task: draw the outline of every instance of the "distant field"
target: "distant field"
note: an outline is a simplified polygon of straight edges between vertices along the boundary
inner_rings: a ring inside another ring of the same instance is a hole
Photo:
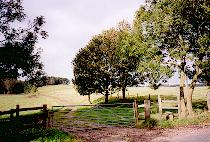
[[[56,85],[52,86],[47,86],[39,88],[38,87],[38,92],[34,94],[27,94],[9,95],[5,95],[1,94],[0,97],[0,111],[3,111],[8,110],[12,108],[15,108],[18,103],[22,108],[25,107],[29,107],[42,106],[43,104],[47,104],[49,108],[50,107],[54,105],[67,105],[84,104],[88,104],[88,97],[86,96],[82,96],[78,94],[72,85]],[[91,95],[91,100],[94,99],[101,97],[101,95],[93,95],[92,97]]]
[[[43,106],[41,105],[46,104],[50,107],[54,105],[68,105],[85,104],[89,104],[87,96],[80,96],[72,85],[58,85],[56,86],[47,86],[39,88],[37,93],[33,94],[29,94],[9,95],[0,95],[0,111],[4,111],[13,108],[18,104],[22,107],[28,107]],[[138,96],[148,96],[149,94],[154,95],[154,94],[167,95],[176,95],[179,93],[179,89],[175,87],[161,87],[156,91],[153,90],[147,87],[130,87],[126,93],[127,96],[136,96],[138,92]],[[206,95],[209,90],[208,87],[196,87],[194,92],[193,99],[198,100],[198,99],[205,100],[206,100]],[[97,94],[99,95],[91,95],[91,101],[95,100],[104,96]],[[119,93],[115,93],[114,96],[115,96]],[[119,92],[120,97],[121,96],[121,92]]]
[[[136,96],[138,92],[139,97],[140,96],[148,96],[149,94],[152,95],[158,95],[158,94],[162,96],[168,95],[169,96],[175,96],[179,94],[179,87],[161,87],[157,90],[155,91],[152,89],[148,87],[129,87],[127,92],[127,95],[129,92],[129,95],[134,96]],[[198,99],[206,99],[206,95],[210,90],[207,86],[203,87],[195,87],[195,89],[193,95],[193,99],[197,100]],[[185,93],[187,94],[187,90]]]

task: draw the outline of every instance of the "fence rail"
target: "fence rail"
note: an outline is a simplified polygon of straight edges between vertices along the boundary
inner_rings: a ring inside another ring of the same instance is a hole
[[[39,115],[41,115],[42,122],[41,124],[45,127],[49,127],[53,126],[54,122],[56,121],[56,117],[60,118],[58,120],[64,121],[66,118],[69,119],[69,123],[74,121],[79,124],[87,124],[86,122],[90,123],[90,125],[94,124],[93,125],[101,123],[103,126],[107,124],[112,124],[116,126],[124,126],[128,125],[133,127],[135,123],[135,127],[139,127],[139,114],[138,109],[143,108],[144,108],[144,120],[146,120],[151,117],[150,116],[150,101],[145,99],[144,104],[138,105],[137,101],[135,99],[134,103],[124,103],[108,104],[86,105],[76,105],[56,106],[52,106],[52,111],[49,112],[49,111],[46,104],[45,104],[41,107],[36,107],[22,108],[21,109],[19,105],[16,105],[16,109],[12,109],[7,111],[0,111],[0,116],[8,114],[11,116],[6,120],[13,122],[13,120],[19,120],[20,114],[20,112],[26,111],[37,110],[42,110],[43,113]],[[56,113],[60,115],[56,116]],[[68,116],[64,115],[68,113]]]
[[[18,105],[16,105],[16,109],[12,109],[7,111],[0,111],[0,116],[8,114],[10,114],[10,117],[9,118],[11,122],[14,118],[14,114],[17,114],[15,115],[16,119],[18,119],[20,115],[19,116],[20,112],[34,110],[42,110],[43,112],[43,119],[42,123],[44,127],[46,127],[50,125],[50,122],[47,120],[50,120],[49,116],[50,118],[49,112],[47,108],[47,105],[45,104],[41,107],[36,107],[24,108],[20,108],[20,106]]]
[[[164,109],[167,110],[165,109],[172,110],[178,110],[178,118],[180,118],[180,109],[179,98],[177,95],[177,100],[166,100],[164,99],[162,100],[159,94],[158,97],[159,112],[161,118]],[[170,105],[165,105],[168,104]]]

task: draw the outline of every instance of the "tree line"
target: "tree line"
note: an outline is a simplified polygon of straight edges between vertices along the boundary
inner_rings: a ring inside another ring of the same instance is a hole
[[[40,59],[41,48],[37,47],[36,44],[39,38],[47,39],[48,35],[47,32],[43,29],[44,23],[45,25],[45,20],[43,16],[39,16],[35,18],[31,21],[27,20],[27,16],[24,12],[24,9],[22,5],[22,0],[0,0],[0,32],[1,36],[0,41],[0,87],[1,92],[11,93],[14,92],[19,92],[14,88],[19,88],[20,92],[23,85],[22,81],[18,81],[18,78],[24,78],[26,82],[30,82],[38,80],[44,75],[43,65]],[[23,26],[17,27],[17,23],[23,23],[25,22],[29,24]],[[33,82],[34,85],[37,82]]]
[[[31,80],[23,81],[15,79],[11,79],[7,78],[8,79],[2,80],[0,82],[0,94],[15,94],[24,93],[36,92],[37,88],[40,87],[50,85],[58,85],[62,84],[66,85],[70,84],[70,80],[67,78],[58,77],[48,76],[43,76],[36,80],[37,81]]]
[[[125,21],[119,22],[118,26],[104,31],[99,34],[94,36],[85,47],[80,49],[73,61],[74,71],[74,77],[73,82],[76,88],[81,95],[90,95],[93,93],[99,93],[105,95],[105,102],[108,103],[108,96],[118,90],[122,90],[123,101],[125,98],[125,93],[126,87],[141,83],[148,82],[153,89],[157,89],[161,84],[165,82],[177,71],[179,72],[179,76],[180,84],[179,83],[180,93],[181,117],[191,116],[193,115],[192,104],[192,95],[197,82],[204,82],[209,85],[210,79],[209,73],[210,71],[210,9],[209,10],[210,5],[209,1],[199,0],[146,0],[145,4],[136,11],[133,23],[130,24]],[[189,78],[191,80],[190,85],[188,82]],[[188,90],[186,95],[184,89]],[[186,88],[183,85],[189,86]]]

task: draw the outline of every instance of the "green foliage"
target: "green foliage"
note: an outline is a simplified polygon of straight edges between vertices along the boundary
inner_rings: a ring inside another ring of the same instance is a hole
[[[143,121],[142,125],[141,126],[141,127],[146,128],[152,128],[156,126],[157,126],[157,122],[159,122],[155,119],[151,118],[150,119]]]
[[[149,83],[151,87],[152,88],[156,90],[157,89],[158,89],[161,84],[166,82],[168,78],[172,77],[173,70],[174,69],[168,66],[166,61],[164,58],[166,57],[165,52],[161,47],[160,49],[162,39],[161,38],[161,33],[163,33],[166,29],[167,28],[169,23],[170,23],[169,19],[164,17],[166,13],[164,13],[157,8],[153,7],[153,1],[149,1],[147,2],[151,2],[151,5],[150,3],[145,6],[140,7],[140,8],[136,13],[134,21],[134,32],[139,35],[141,36],[141,42],[140,40],[142,47],[144,56],[143,56],[142,60],[139,61],[139,65],[138,69],[140,73],[144,76],[144,81]]]
[[[22,81],[17,81],[13,88],[12,89],[12,93],[19,94],[24,92],[24,82]]]
[[[43,16],[38,17],[34,19],[34,21],[29,24],[27,28],[23,28],[19,27],[14,29],[13,23],[17,22],[24,22],[26,16],[24,12],[24,8],[22,6],[22,1],[16,0],[9,0],[7,1],[0,1],[1,8],[0,11],[0,31],[1,35],[0,46],[0,80],[9,79],[16,79],[19,77],[26,77],[28,80],[34,78],[41,76],[43,73],[42,69],[43,65],[40,61],[40,57],[41,49],[36,46],[39,37],[46,38],[47,34],[42,28],[45,22]]]
[[[179,127],[191,125],[197,125],[201,124],[205,122],[210,122],[210,115],[207,113],[203,112],[200,114],[196,113],[196,115],[195,116],[191,118],[179,119],[175,119],[174,121],[166,120],[159,120],[158,123],[158,127],[163,128],[170,128]]]
[[[136,14],[135,24],[138,31],[141,27],[141,32],[144,32],[148,43],[149,43],[160,50],[165,51],[161,53],[170,60],[166,60],[170,66],[174,65],[182,70],[191,78],[198,73],[201,78],[203,73],[203,80],[208,78],[206,73],[209,71],[209,67],[207,66],[209,63],[208,56],[209,58],[210,48],[209,44],[210,40],[210,27],[209,20],[210,22],[209,6],[209,2],[201,0],[195,1],[187,0],[179,1],[175,1],[161,0],[157,2],[151,1],[147,1],[147,8],[143,7],[139,9]],[[191,62],[191,64],[186,64],[186,62]],[[198,67],[196,70],[196,66]]]
[[[28,83],[25,83],[24,88],[24,93],[28,94],[29,93],[33,93],[37,92],[37,88],[38,88],[36,85]]]
[[[139,58],[135,50],[138,50],[136,42],[136,38],[133,37],[131,33],[127,28],[125,23],[121,23],[121,27],[118,29],[112,29],[105,31],[98,35],[92,38],[86,47],[80,50],[76,56],[73,62],[74,68],[74,74],[75,78],[73,79],[73,83],[75,84],[78,91],[81,95],[88,95],[94,93],[100,93],[106,96],[113,93],[117,90],[122,89],[125,96],[125,88],[128,86],[132,86],[138,84],[138,73],[135,72],[136,66],[137,68]]]
[[[139,42],[139,40],[141,41],[140,37],[139,35],[133,33],[132,28],[131,28],[129,23],[125,21],[121,21],[118,26],[118,36],[116,52],[115,71],[116,72],[115,75],[117,86],[120,89],[122,89],[123,99],[125,102],[125,95],[126,87],[131,86],[137,85],[143,79],[140,79],[140,74],[142,73],[137,72],[137,68],[139,64],[139,63],[140,58],[141,60],[142,54],[141,42]]]
[[[160,0],[158,1],[153,0],[145,2],[147,3],[143,6],[136,12],[136,16],[134,22],[135,30],[141,35],[143,35],[145,43],[148,48],[146,58],[150,58],[152,60],[147,60],[145,64],[143,63],[140,69],[143,71],[145,71],[150,83],[155,90],[160,86],[160,81],[166,81],[167,78],[171,76],[173,72],[170,70],[175,70],[180,71],[180,102],[185,102],[183,87],[186,77],[192,79],[188,92],[190,97],[187,98],[187,104],[186,106],[185,107],[185,103],[180,103],[182,109],[181,112],[181,116],[183,117],[187,116],[186,111],[190,116],[192,113],[192,103],[190,99],[192,96],[197,81],[209,81],[209,70],[210,42],[210,12],[209,8],[210,4],[208,1],[199,0],[193,1],[195,0]],[[187,111],[184,109],[187,107]]]
[[[104,31],[103,33],[96,36],[91,40],[85,48],[82,48],[76,56],[73,62],[74,70],[74,78],[73,82],[80,95],[89,95],[96,92],[97,93],[101,93],[107,96],[108,96],[111,89],[113,92],[116,87],[114,77],[114,62],[116,57],[115,54],[116,44],[117,32],[115,29],[111,29],[107,31]],[[112,86],[111,88],[109,87]]]
[[[64,84],[68,85],[70,82],[70,80],[66,78],[58,77],[49,76],[45,76],[41,79],[44,81],[45,81],[45,85],[55,85]]]

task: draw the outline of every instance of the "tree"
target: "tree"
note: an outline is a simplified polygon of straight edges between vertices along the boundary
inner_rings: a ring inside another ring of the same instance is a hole
[[[140,59],[142,56],[141,52],[138,50],[142,49],[138,46],[142,46],[141,45],[139,41],[140,40],[138,35],[135,35],[135,33],[133,33],[132,28],[128,22],[124,20],[124,21],[119,22],[118,27],[118,39],[116,51],[116,63],[115,61],[116,67],[115,65],[116,72],[115,70],[116,76],[116,81],[118,88],[122,90],[123,102],[125,102],[125,95],[126,87],[128,86],[132,86],[136,85],[140,82],[139,78],[139,74],[137,71],[138,64]]]
[[[134,32],[140,36],[141,48],[143,56],[139,62],[138,71],[142,74],[144,82],[148,82],[151,88],[155,90],[159,88],[161,84],[167,82],[167,80],[171,77],[173,72],[173,68],[169,67],[167,64],[167,60],[165,60],[166,54],[165,56],[164,50],[162,50],[159,46],[161,41],[160,41],[159,37],[160,33],[164,31],[164,28],[157,27],[157,23],[154,23],[158,20],[156,19],[161,19],[162,15],[159,11],[153,11],[152,12],[153,8],[149,1],[148,1],[145,6],[141,7],[140,8],[136,13],[134,21]],[[165,27],[165,25],[158,23],[163,27]]]
[[[12,89],[15,85],[17,80],[13,79],[9,79],[11,78],[7,79],[3,80],[2,84],[3,82],[3,87],[7,90],[6,94],[8,94],[12,93]]]
[[[22,1],[18,0],[0,0],[0,31],[1,35],[0,48],[0,80],[10,79],[16,79],[19,77],[24,77],[28,79],[28,80],[34,78],[40,77],[43,73],[42,69],[43,65],[40,61],[40,55],[41,49],[36,47],[37,42],[39,37],[46,38],[47,34],[42,28],[45,22],[43,16],[35,18],[33,22],[29,24],[26,28],[17,27],[16,29],[13,23],[17,22],[24,22],[26,16],[23,10],[24,10],[22,6]]]
[[[76,87],[76,88],[81,95],[89,95],[93,93],[100,93],[104,95],[105,95],[105,103],[108,103],[108,96],[110,95],[110,91],[115,89],[116,88],[116,84],[114,80],[114,63],[116,56],[115,56],[117,37],[117,32],[114,28],[109,30],[105,31],[98,35],[92,38],[86,47],[81,49],[73,61],[74,71],[74,77],[73,82]]]
[[[209,45],[210,41],[210,22],[209,2],[201,0],[180,0],[176,1],[160,0],[159,1],[153,0],[149,0],[145,7],[142,7],[137,14],[138,16],[137,26],[144,30],[144,29],[148,29],[155,32],[149,32],[148,30],[144,33],[149,36],[153,38],[158,48],[162,50],[166,57],[169,65],[173,65],[180,70],[180,93],[181,115],[183,117],[187,116],[186,111],[184,88],[184,82],[187,77],[193,78],[192,79],[188,92],[187,101],[187,108],[189,115],[192,115],[192,97],[193,91],[197,82],[199,78],[203,76],[203,79],[206,79],[206,75],[209,69],[208,70],[210,47]],[[140,20],[140,25],[138,22]]]

